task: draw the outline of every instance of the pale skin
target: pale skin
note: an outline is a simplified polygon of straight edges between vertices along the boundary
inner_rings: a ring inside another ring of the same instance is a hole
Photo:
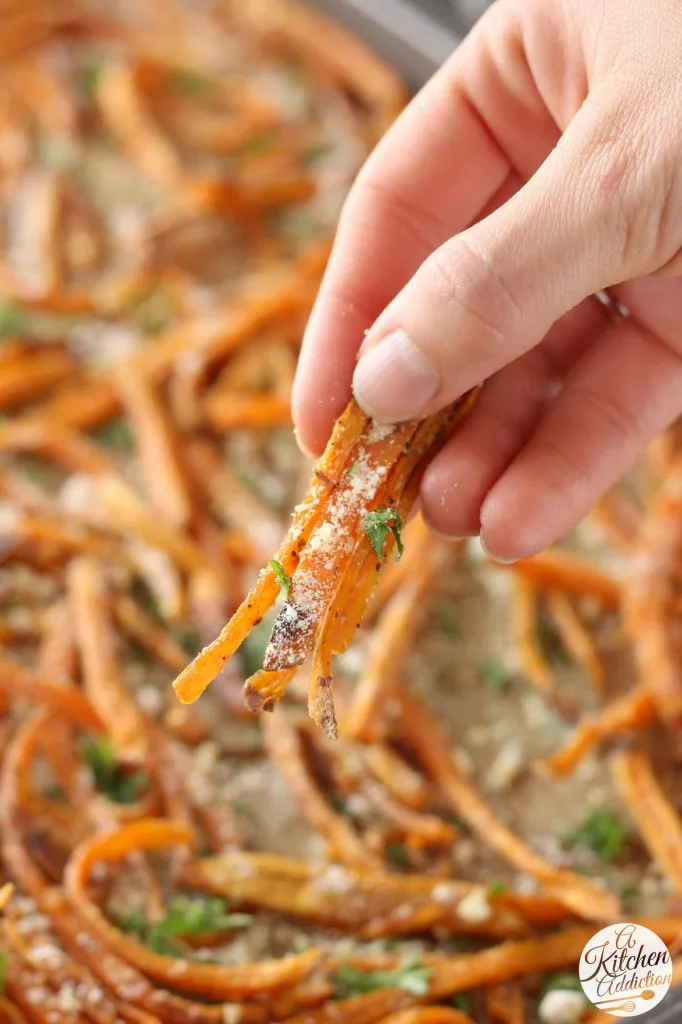
[[[507,561],[539,552],[573,526],[630,465],[645,445],[682,414],[682,2],[678,0],[498,0],[381,142],[361,172],[345,206],[331,260],[307,330],[294,389],[294,417],[301,445],[318,454],[352,391],[366,411],[388,422],[424,416],[444,406],[476,383],[487,381],[473,413],[427,469],[420,494],[424,518],[437,533],[459,537],[479,535],[491,555]],[[630,311],[629,319],[615,326],[592,295],[605,288]]]

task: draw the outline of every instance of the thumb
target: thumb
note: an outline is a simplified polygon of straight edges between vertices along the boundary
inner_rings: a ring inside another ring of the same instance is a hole
[[[445,243],[431,255],[373,325],[362,346],[353,379],[354,396],[365,411],[388,422],[420,417],[439,409],[538,343],[557,319],[591,293],[653,269],[662,236],[653,206],[656,192],[662,192],[661,209],[665,208],[665,190],[649,160],[644,174],[637,164],[637,131],[631,111],[618,112],[616,103],[591,99],[579,111],[557,145],[531,180],[493,214]]]

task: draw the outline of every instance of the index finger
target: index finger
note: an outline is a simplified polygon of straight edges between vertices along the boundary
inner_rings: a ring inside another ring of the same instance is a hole
[[[293,398],[294,419],[302,443],[316,453],[324,447],[334,422],[349,399],[354,362],[365,331],[436,247],[475,220],[510,175],[510,162],[465,90],[466,68],[487,55],[472,36],[409,105],[372,154],[356,181],[344,207],[333,252],[307,329],[299,363]]]

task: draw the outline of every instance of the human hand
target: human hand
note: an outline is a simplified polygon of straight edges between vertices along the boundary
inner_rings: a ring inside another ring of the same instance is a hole
[[[577,522],[628,466],[645,443],[682,413],[682,3],[671,0],[498,0],[443,68],[413,102],[371,155],[346,202],[330,263],[306,333],[294,390],[294,417],[302,444],[318,453],[352,391],[365,410],[389,422],[424,416],[444,406],[477,382],[488,381],[471,415],[427,468],[420,493],[424,518],[438,532],[457,537],[479,534],[492,555],[508,560],[540,551]],[[614,325],[591,294],[606,288],[631,311],[626,321]]]

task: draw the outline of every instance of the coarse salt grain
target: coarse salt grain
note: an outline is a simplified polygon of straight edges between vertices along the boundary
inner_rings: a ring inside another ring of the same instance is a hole
[[[481,923],[489,919],[492,915],[492,910],[485,889],[476,887],[461,900],[457,906],[457,916],[462,920],[472,924]]]
[[[573,990],[557,989],[546,994],[541,1003],[538,1010],[539,1019],[545,1024],[579,1024],[588,1006],[586,998],[583,993]]]

